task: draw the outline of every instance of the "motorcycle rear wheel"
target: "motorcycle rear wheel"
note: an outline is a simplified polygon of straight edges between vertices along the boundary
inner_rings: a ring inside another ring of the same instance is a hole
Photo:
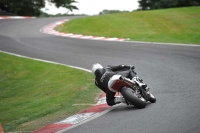
[[[136,107],[142,109],[140,108],[145,108],[146,104],[146,101],[143,101],[137,97],[131,88],[127,87],[123,87],[121,90],[121,93],[125,99]]]

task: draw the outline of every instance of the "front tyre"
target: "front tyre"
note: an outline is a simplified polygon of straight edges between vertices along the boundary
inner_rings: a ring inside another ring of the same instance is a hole
[[[132,89],[128,87],[124,87],[121,89],[121,93],[125,99],[136,107],[139,108],[145,108],[146,104],[146,103],[145,99],[144,101],[138,98]]]
[[[156,102],[156,98],[153,96],[154,95],[150,93],[149,97],[149,101],[152,103],[155,103]]]

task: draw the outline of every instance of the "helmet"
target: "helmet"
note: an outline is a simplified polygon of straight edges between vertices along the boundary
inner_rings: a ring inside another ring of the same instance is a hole
[[[93,64],[92,69],[92,73],[95,73],[96,70],[104,67],[100,64],[98,63],[94,63],[96,64]]]

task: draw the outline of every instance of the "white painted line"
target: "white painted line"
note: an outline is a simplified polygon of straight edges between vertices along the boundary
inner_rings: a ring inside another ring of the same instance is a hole
[[[98,103],[95,105],[106,104],[107,104],[106,99],[106,97],[105,97],[98,99]]]
[[[54,30],[47,33],[55,34],[58,34],[60,32],[58,32]]]
[[[110,111],[112,109],[110,108],[107,109],[102,112],[104,113],[100,112],[96,112],[82,113],[71,116],[59,122],[53,124],[71,124],[74,125],[70,127],[57,132],[61,132],[69,129],[74,128],[74,127],[89,121],[98,117]],[[60,63],[50,61],[34,58],[21,55],[8,52],[2,51],[0,49],[0,52],[8,54],[19,57],[24,58],[30,59],[34,60],[48,63],[61,65],[69,67],[74,68],[88,72],[92,73],[91,72],[91,71],[87,69],[79,67],[68,65]],[[100,98],[97,104],[98,105],[106,103],[106,98],[104,97],[102,98]]]
[[[85,39],[93,38],[93,36],[83,36],[80,38]]]
[[[75,34],[72,34],[74,33],[63,35],[64,34],[59,34],[55,33],[50,30],[49,31],[45,29],[53,29],[57,26],[64,23],[65,22],[70,21],[68,20],[62,20],[60,21],[55,22],[52,24],[50,24],[40,29],[40,32],[46,33],[48,34],[49,32],[53,34],[54,35],[60,36],[73,38],[84,39],[98,40],[102,40],[106,41],[104,40],[111,41],[123,41],[121,38],[121,40],[118,38],[112,38],[98,37],[85,35],[77,34],[79,35]]]
[[[101,40],[106,38],[104,37],[93,37],[92,39],[97,40]]]
[[[32,19],[36,17],[24,16],[0,16],[0,19]]]
[[[152,44],[157,44],[172,45],[188,46],[200,46],[200,45],[196,44],[184,44],[174,43],[170,43],[154,42],[150,42],[134,41],[128,41],[128,39],[120,38],[107,38],[103,37],[105,38],[91,36],[87,35],[78,36],[76,37],[77,36],[72,36],[74,34],[72,33],[69,35],[64,35],[64,37],[71,37],[71,35],[73,38],[84,39],[94,40],[109,41],[121,41],[129,43],[137,43]],[[66,19],[67,20],[62,20],[58,22],[55,22],[46,26],[44,26],[44,27],[40,29],[40,33],[41,32],[48,34],[49,34],[48,31],[43,30],[46,28],[51,28],[53,29],[60,24],[64,23],[65,22],[70,21]],[[51,33],[53,32],[51,31],[50,31]]]
[[[125,39],[121,38],[117,40],[121,41],[125,41]]]
[[[123,42],[132,43],[137,43],[150,44],[163,45],[171,45],[184,46],[194,46],[199,47],[200,45],[199,43],[199,45],[197,44],[186,44],[174,43],[170,43],[156,42],[149,42],[135,41],[126,41],[126,40]]]
[[[50,28],[48,29],[44,29],[43,31],[45,32],[49,32],[54,30]]]
[[[55,123],[56,124],[73,124],[73,125],[81,122],[85,120],[94,116],[95,115],[99,114],[100,113],[95,113],[91,112],[93,113],[83,113],[74,115],[67,118],[59,122]]]
[[[75,35],[69,37],[75,38],[78,38],[84,36],[82,35],[78,34],[80,35]]]
[[[46,33],[47,34],[53,35],[51,34],[53,33],[48,33],[50,32]],[[45,33],[45,32],[44,31],[44,33]]]
[[[72,33],[68,33],[68,34],[61,35],[64,37],[72,36],[73,34]]]
[[[53,35],[56,35],[61,36],[65,34],[66,33],[56,33]]]
[[[103,39],[106,40],[110,41],[117,40],[119,39],[117,38],[105,38],[107,39]]]
[[[118,106],[120,106],[120,104],[113,106],[107,109],[102,112],[95,115],[89,119],[86,119],[86,120],[76,124],[77,125],[74,125],[70,127],[56,132],[57,133],[62,133],[67,131],[71,129],[81,125],[95,119],[107,113],[113,109],[114,108]]]
[[[65,22],[63,21],[64,22],[60,21],[55,23],[57,25],[63,24]]]
[[[21,55],[8,52],[0,50],[0,52],[12,55],[19,57],[30,59],[34,60],[48,63],[61,65],[69,67],[74,68],[88,72],[92,73],[90,72],[92,71],[84,68],[83,68],[75,66],[68,65],[64,64],[51,61],[39,59],[38,58],[34,58],[26,56]]]
[[[13,16],[15,17],[11,17],[9,18],[18,19],[24,19],[24,17],[18,16]]]

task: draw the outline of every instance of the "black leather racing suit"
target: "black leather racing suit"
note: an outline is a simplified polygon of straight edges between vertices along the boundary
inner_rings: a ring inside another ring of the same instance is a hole
[[[110,91],[108,87],[108,83],[110,79],[113,75],[118,74],[131,79],[137,74],[133,71],[132,71],[134,68],[134,66],[120,65],[116,66],[109,66],[105,68],[97,69],[95,72],[95,77],[96,75],[95,82],[96,86],[106,93],[106,100],[108,105],[111,106],[115,105],[116,103],[114,101],[116,92],[114,92]]]

